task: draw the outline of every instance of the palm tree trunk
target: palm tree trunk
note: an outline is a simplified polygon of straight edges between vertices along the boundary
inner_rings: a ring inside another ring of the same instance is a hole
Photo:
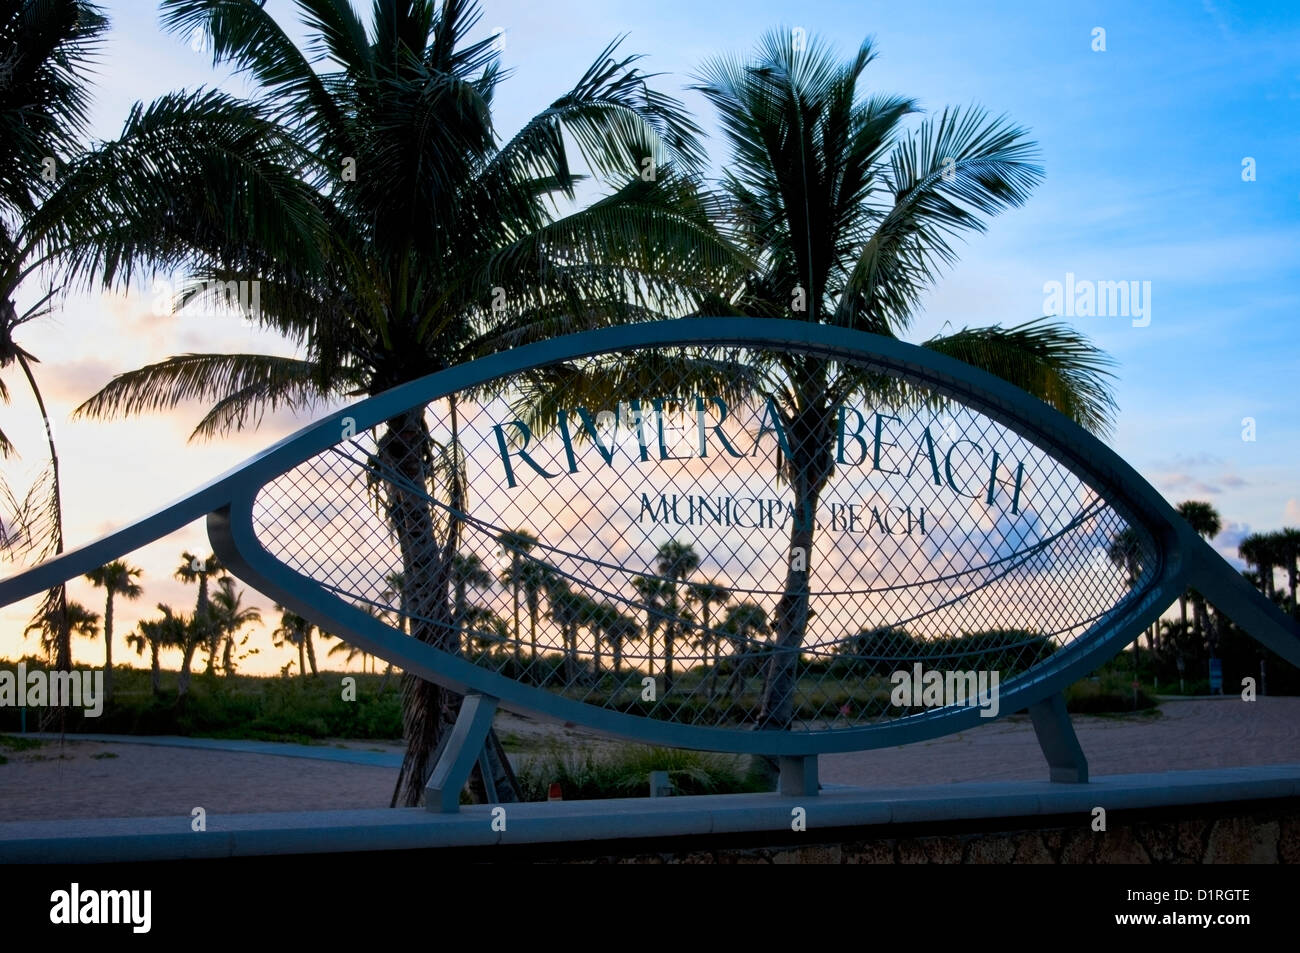
[[[233,670],[233,662],[232,658],[233,648],[233,634],[227,634],[223,643],[223,650],[222,667],[225,677],[230,677]]]
[[[815,517],[820,495],[833,472],[832,435],[830,416],[821,396],[809,403],[786,427],[792,455],[788,463],[793,493],[793,510],[786,582],[775,613],[775,644],[767,674],[759,717],[759,728],[771,730],[786,730],[792,724],[798,660],[809,618],[811,565],[813,557]],[[803,560],[794,559],[795,552],[803,552]]]
[[[517,660],[520,654],[521,635],[520,630],[520,590],[518,578],[519,574],[518,554],[512,554],[511,573],[511,583],[513,606],[513,631],[515,643],[515,654]]]
[[[535,662],[537,657],[537,629],[539,609],[540,608],[538,598],[530,598],[528,607],[529,611],[530,631],[530,661]]]
[[[424,419],[423,405],[390,420],[377,449],[382,472],[394,474],[397,479],[388,485],[389,508],[388,517],[397,537],[404,575],[403,610],[408,617],[410,636],[448,652],[456,652],[448,593],[452,560],[459,537],[459,526],[453,521],[440,548],[435,534],[429,501],[414,488],[430,487],[431,438]],[[440,741],[450,730],[459,712],[461,697],[411,673],[404,673],[402,680],[403,725],[407,748],[395,785],[391,806],[420,806]],[[453,480],[449,510],[453,513],[463,510],[463,494],[458,475]],[[450,401],[451,445],[457,446],[458,427],[454,400]],[[483,788],[480,770],[476,763],[471,780],[471,789]],[[486,746],[490,756],[498,743],[493,728]],[[499,790],[505,800],[518,800],[517,792]]]
[[[663,692],[666,696],[671,689],[674,679],[673,665],[677,623],[675,619],[670,621],[666,628],[664,643]]]
[[[152,691],[155,696],[161,695],[160,647],[157,642],[150,642],[151,651],[151,675]]]
[[[317,662],[311,630],[308,628],[304,633],[303,641],[305,643],[308,661],[312,676],[318,676]]]
[[[184,649],[181,670],[178,677],[178,697],[184,697],[188,692],[191,680],[191,668],[193,656],[198,648],[200,643],[198,638],[191,638],[186,641]]]
[[[111,699],[113,674],[112,647],[113,623],[113,598],[114,592],[111,586],[106,586],[107,591],[104,621],[105,659],[104,693],[106,701]]]
[[[215,660],[218,649],[217,637],[209,611],[208,586],[208,572],[199,572],[199,583],[195,619],[202,633],[207,654],[205,670],[206,675],[214,675],[215,667]]]
[[[300,634],[298,642],[298,647],[300,670],[300,675],[304,680],[307,676],[307,672],[305,656],[305,634]]]
[[[61,555],[64,551],[61,491],[61,482],[58,457],[52,430],[42,395],[25,354],[19,349],[16,354],[16,358],[22,369],[41,414],[50,456],[51,466],[54,524],[52,528],[55,539],[54,555]],[[66,587],[62,584],[49,590],[54,601],[57,623],[53,657],[54,667],[59,671],[70,671],[72,666],[70,638],[71,634],[66,605]]]

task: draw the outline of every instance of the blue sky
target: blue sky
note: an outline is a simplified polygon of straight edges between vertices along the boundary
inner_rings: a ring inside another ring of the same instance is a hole
[[[505,27],[505,62],[515,73],[500,89],[496,115],[504,136],[574,82],[609,39],[627,32],[624,50],[644,53],[662,88],[680,92],[706,57],[721,52],[747,52],[763,31],[780,25],[823,35],[847,54],[872,35],[879,55],[866,74],[867,87],[916,97],[927,110],[974,102],[1030,128],[1040,147],[1046,179],[1026,206],[992,220],[987,234],[970,236],[959,263],[939,280],[909,336],[918,340],[948,325],[1016,323],[1044,314],[1044,283],[1066,279],[1151,282],[1151,323],[1135,328],[1126,316],[1069,319],[1117,359],[1119,422],[1111,444],[1171,500],[1206,499],[1218,506],[1228,528],[1219,543],[1227,555],[1244,532],[1300,524],[1300,416],[1297,412],[1300,216],[1300,8],[1286,3],[1195,2],[1026,4],[946,2],[684,2],[485,0],[481,33]],[[29,331],[22,342],[38,355],[63,445],[70,543],[85,541],[187,491],[302,422],[272,418],[264,431],[198,447],[184,443],[198,408],[166,418],[94,425],[67,420],[67,412],[115,373],[183,350],[284,350],[274,338],[241,327],[238,320],[196,322],[148,315],[149,298],[112,299],[95,295],[72,299],[59,318]],[[158,25],[156,4],[140,0],[106,2],[113,24],[97,80],[94,133],[114,136],[132,103],[181,87],[218,84],[238,92],[244,85]],[[123,629],[161,598],[184,607],[191,592],[166,578],[182,546],[207,546],[197,525],[141,559],[151,582],[146,606],[126,607]],[[40,457],[24,397],[17,395],[4,424],[34,466]],[[681,92],[708,132],[715,165],[726,157],[711,111],[700,95]],[[0,617],[5,633],[30,613],[13,606]],[[1257,440],[1242,441],[1244,417],[1256,419]],[[0,635],[0,655],[20,647],[16,635]],[[292,3],[270,0],[268,8],[292,19]],[[1244,158],[1255,159],[1256,181],[1242,181]],[[1094,51],[1094,29],[1105,30],[1105,51]],[[128,475],[123,458],[147,464]]]

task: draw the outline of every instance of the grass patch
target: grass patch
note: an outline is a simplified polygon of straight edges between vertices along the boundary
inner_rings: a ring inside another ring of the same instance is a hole
[[[342,673],[326,672],[310,678],[242,675],[229,676],[194,674],[188,694],[178,698],[175,672],[163,672],[161,693],[153,694],[149,671],[118,666],[114,672],[114,695],[99,718],[87,718],[81,710],[69,709],[64,731],[71,732],[147,735],[175,735],[313,744],[327,738],[399,740],[402,736],[400,681],[377,674],[345,673],[356,679],[355,701],[343,700]],[[18,731],[20,714],[17,708],[0,708],[0,731]],[[27,658],[28,670],[44,669],[40,659]]]
[[[0,734],[0,748],[16,751],[30,750],[39,747],[43,744],[42,740],[27,737],[20,735],[10,735]]]
[[[110,752],[105,752],[91,755],[91,758],[98,760],[119,758],[118,754]]]
[[[577,800],[647,796],[650,771],[667,771],[675,794],[684,795],[737,793],[767,790],[764,786],[749,776],[748,759],[744,756],[636,746],[597,753],[583,748],[569,750],[553,747],[526,763],[516,775],[525,801],[547,800],[550,784],[558,782],[565,800]]]

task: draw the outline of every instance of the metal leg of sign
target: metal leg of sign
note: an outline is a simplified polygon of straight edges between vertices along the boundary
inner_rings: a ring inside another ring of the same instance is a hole
[[[818,760],[816,755],[804,756],[779,756],[779,793],[783,796],[816,796],[819,790],[818,767]]]
[[[442,750],[426,787],[425,798],[427,811],[453,814],[458,812],[460,795],[476,762],[482,755],[485,741],[491,729],[498,699],[472,692],[464,697],[455,725]],[[484,771],[485,781],[490,784],[491,771]]]
[[[1070,720],[1063,694],[1058,693],[1028,707],[1039,744],[1049,764],[1051,782],[1088,783],[1088,767],[1086,759]]]

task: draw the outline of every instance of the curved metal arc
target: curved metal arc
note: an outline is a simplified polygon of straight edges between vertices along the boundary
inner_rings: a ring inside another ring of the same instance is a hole
[[[640,347],[710,345],[793,346],[847,360],[867,360],[938,389],[1029,440],[1103,495],[1133,523],[1152,533],[1163,560],[1146,593],[1123,615],[1091,628],[1086,649],[1065,651],[1061,665],[1045,664],[1039,675],[1005,697],[1006,704],[1021,707],[1057,691],[1056,685],[1085,674],[1132,633],[1154,620],[1194,575],[1199,587],[1219,608],[1284,657],[1300,663],[1300,628],[1260,596],[1220,557],[1210,549],[1144,479],[1087,431],[1015,386],[954,359],[900,341],[845,329],[786,320],[691,319],[595,330],[520,347],[415,380],[335,412],[276,443],[197,492],[117,532],[0,583],[0,603],[8,604],[85,572],[242,499],[251,522],[251,500],[264,483],[343,440],[346,426],[354,433],[369,429],[405,410],[479,384],[557,361]],[[574,717],[614,734],[644,738],[647,723],[665,743],[737,751],[736,740],[747,733],[658,722],[595,708],[518,683],[416,642],[423,658],[404,663],[452,687],[473,684],[519,709],[557,717]],[[843,750],[920,740],[977,723],[976,709],[959,709],[904,719],[905,723],[817,733],[767,733],[744,749],[775,754]],[[225,555],[256,588],[263,579],[297,612],[339,623],[312,610],[311,599],[331,598],[354,638],[404,657],[406,648],[383,635],[384,626],[273,560],[250,536],[245,547],[232,543]],[[221,516],[208,520],[215,547],[222,533]]]

